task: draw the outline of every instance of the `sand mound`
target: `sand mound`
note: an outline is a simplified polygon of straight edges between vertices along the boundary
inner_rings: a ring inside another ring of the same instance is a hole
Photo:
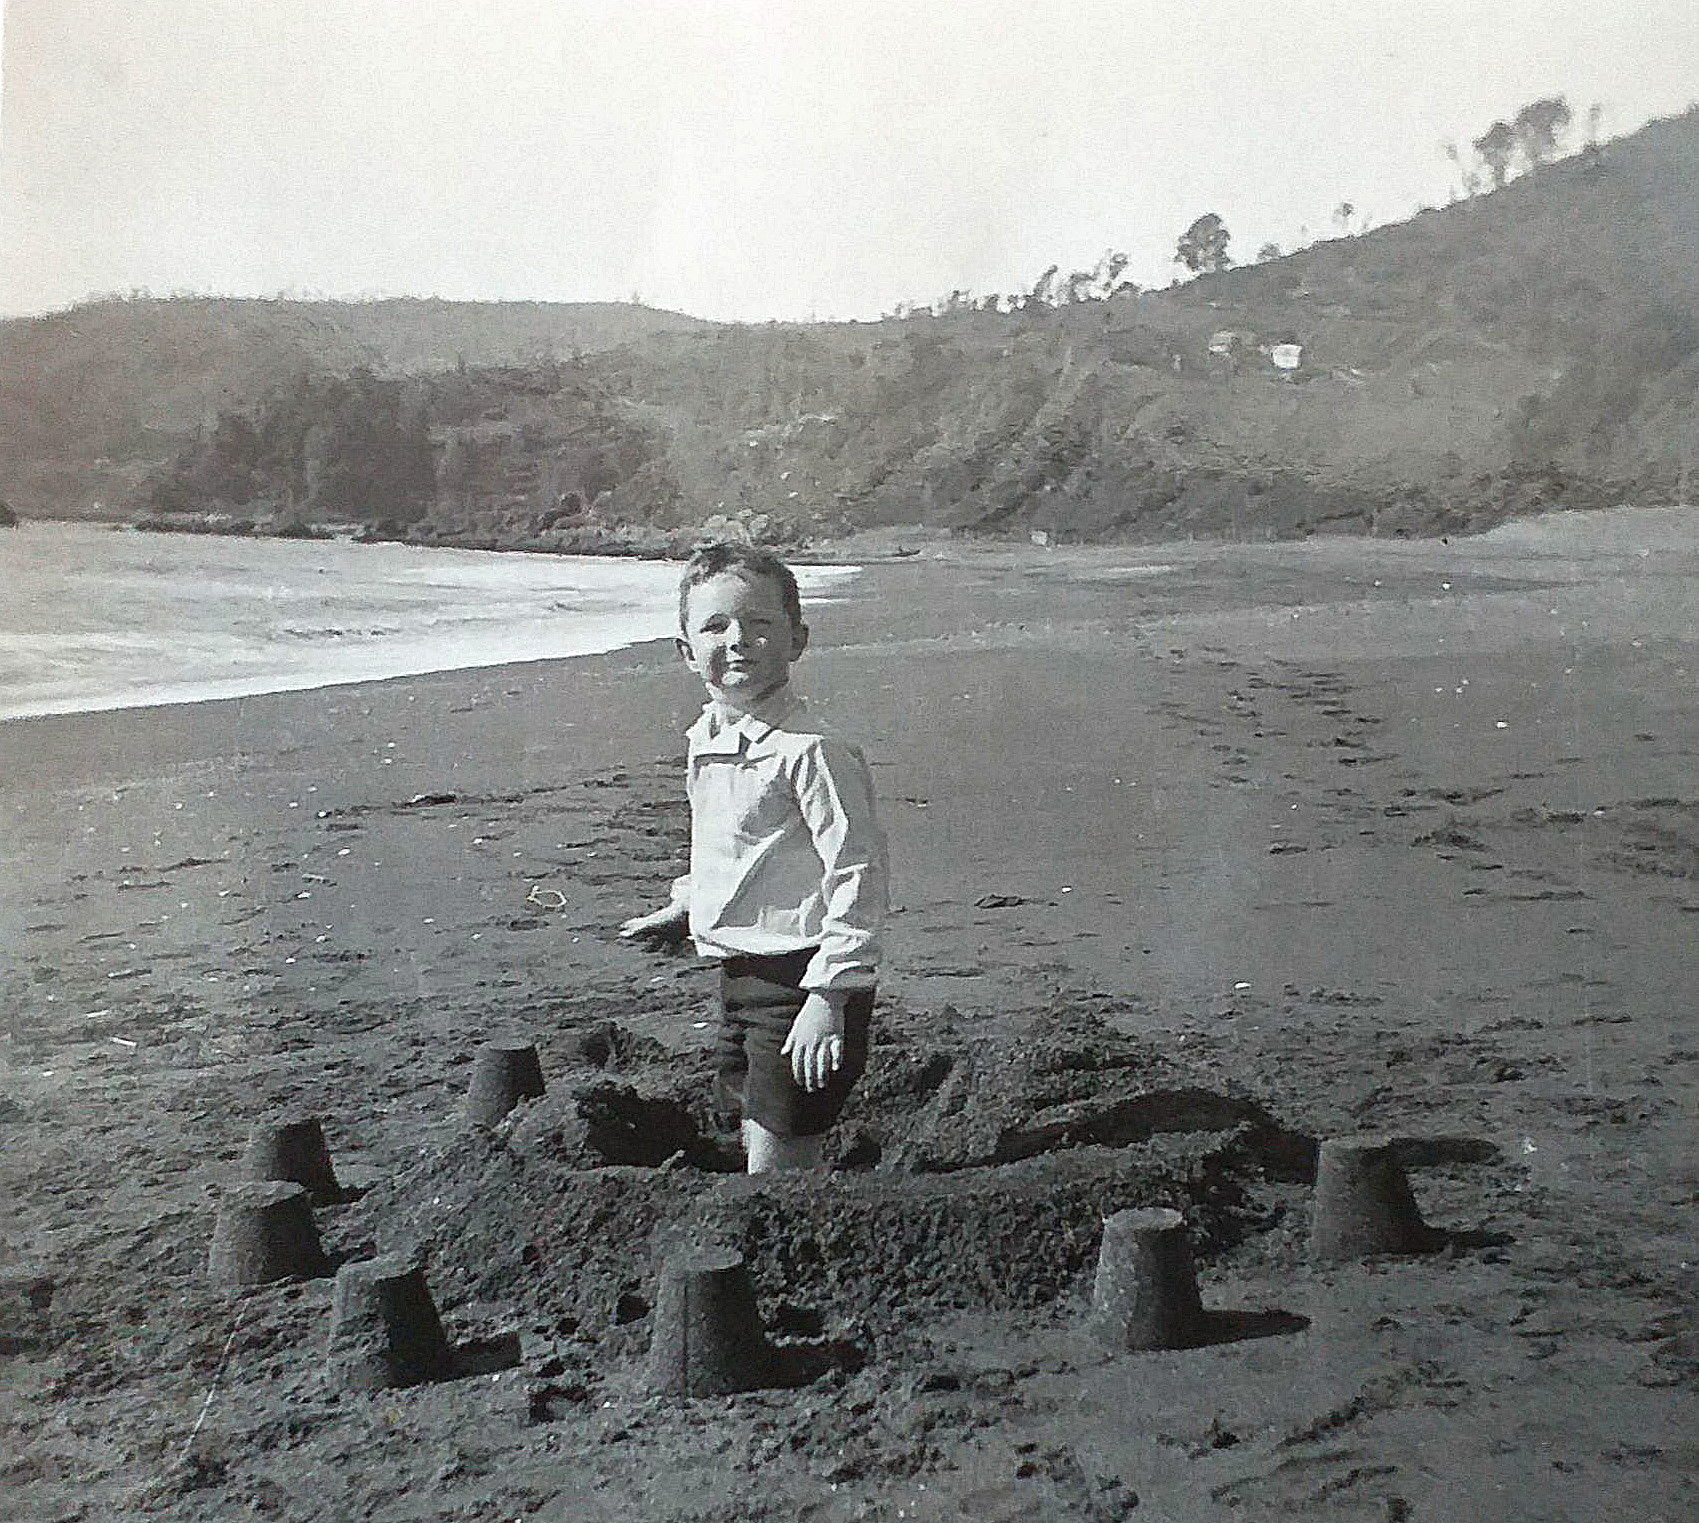
[[[657,1257],[689,1244],[741,1250],[768,1305],[812,1327],[853,1324],[872,1337],[895,1332],[947,1308],[1037,1307],[1079,1287],[1094,1261],[1103,1215],[1131,1206],[1161,1204],[1183,1209],[1204,1252],[1232,1244],[1264,1220],[1250,1188],[1263,1174],[1301,1175],[1313,1164],[1314,1140],[1286,1130],[1255,1101],[1224,1094],[1090,1014],[1061,1009],[1036,1016],[1023,1036],[966,1040],[933,1017],[924,1036],[898,1013],[837,1140],[839,1169],[827,1178],[749,1180],[740,1174],[730,1119],[715,1112],[706,1078],[604,1029],[574,1044],[578,1056],[602,1054],[609,1065],[554,1076],[549,1092],[489,1132],[468,1127],[363,1204],[374,1235],[389,1248],[425,1250],[434,1284],[446,1299],[502,1302],[599,1340],[636,1341],[649,1308]]]

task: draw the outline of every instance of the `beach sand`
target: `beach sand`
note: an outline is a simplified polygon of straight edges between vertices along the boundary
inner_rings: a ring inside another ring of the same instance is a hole
[[[549,1242],[500,1244],[543,1157],[516,1120],[492,1140],[456,1114],[480,1042],[523,1031],[558,1077],[611,1020],[622,1077],[692,1095],[714,984],[693,959],[618,944],[612,928],[664,895],[684,845],[680,734],[701,700],[668,647],[207,704],[0,724],[1,1180],[0,1509],[8,1518],[1149,1519],[1686,1519],[1696,1512],[1696,982],[1699,893],[1699,535],[1679,511],[1626,511],[1519,523],[1474,541],[983,551],[954,547],[869,567],[854,595],[818,605],[798,687],[866,745],[893,849],[897,905],[882,996],[888,1051],[982,1076],[954,1092],[969,1113],[1028,1052],[1085,1052],[1098,1117],[1127,1076],[1170,1066],[1209,1114],[1167,1128],[1222,1190],[1174,1186],[1197,1221],[1204,1304],[1263,1317],[1200,1349],[1115,1356],[1083,1336],[1089,1265],[1041,1291],[942,1261],[906,1295],[883,1295],[874,1266],[762,1266],[762,1312],[835,1355],[798,1388],[699,1401],[645,1397],[638,1381],[650,1289],[635,1281],[605,1308],[535,1269]],[[329,1279],[229,1294],[204,1273],[214,1217],[254,1121],[296,1105],[321,1115],[342,1178],[367,1193],[317,1214],[333,1258],[416,1240],[453,1337],[518,1340],[518,1362],[405,1392],[339,1393],[322,1376]],[[1303,1140],[1367,1131],[1470,1141],[1409,1154],[1424,1216],[1453,1232],[1442,1252],[1321,1267],[1307,1262],[1308,1182],[1232,1137],[1227,1099]],[[1023,1205],[1036,1242],[1091,1240],[1098,1223],[1046,1219],[1105,1169],[1185,1171],[1153,1141],[1059,1127],[1021,1164],[980,1156],[966,1174]],[[737,1179],[674,1164],[601,1171],[610,1189],[740,1201]],[[818,1188],[908,1197],[893,1111],[883,1160]]]

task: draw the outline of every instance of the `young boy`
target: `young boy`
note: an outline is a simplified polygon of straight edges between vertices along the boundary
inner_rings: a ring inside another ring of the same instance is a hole
[[[675,882],[668,906],[623,923],[621,937],[662,940],[690,934],[700,954],[720,961],[722,1020],[716,1057],[719,1082],[740,1097],[749,1172],[819,1168],[824,1137],[865,1066],[880,934],[887,903],[886,845],[876,817],[870,772],[858,749],[824,732],[789,688],[789,673],[809,639],[794,574],[777,556],[740,544],[720,544],[696,552],[681,576],[679,652],[706,687],[709,702],[687,733],[691,835],[690,872]]]

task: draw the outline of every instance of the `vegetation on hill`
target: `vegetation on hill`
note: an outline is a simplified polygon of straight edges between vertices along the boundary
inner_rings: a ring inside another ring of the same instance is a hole
[[[723,326],[632,308],[507,308],[383,302],[370,309],[266,303],[135,303],[61,314],[52,364],[20,365],[7,324],[0,401],[12,423],[0,441],[0,484],[36,511],[79,505],[53,483],[101,479],[147,511],[202,511],[274,526],[334,520],[421,539],[579,549],[656,542],[703,523],[774,539],[828,537],[870,525],[920,522],[979,532],[1090,538],[1178,534],[1293,535],[1324,528],[1383,533],[1462,532],[1537,507],[1686,499],[1699,415],[1699,112],[1551,163],[1562,121],[1538,102],[1477,152],[1502,187],[1404,222],[1232,269],[1222,219],[1202,216],[1180,241],[1199,277],[1157,293],[1130,289],[1117,256],[1006,304],[956,293],[939,308],[874,323]]]
[[[243,412],[271,395],[364,368],[388,374],[584,355],[660,333],[705,327],[699,319],[625,304],[487,303],[404,299],[356,302],[142,297],[106,300],[37,318],[0,322],[0,490],[25,511],[66,516],[119,517],[131,510],[147,474],[212,425],[220,412]]]

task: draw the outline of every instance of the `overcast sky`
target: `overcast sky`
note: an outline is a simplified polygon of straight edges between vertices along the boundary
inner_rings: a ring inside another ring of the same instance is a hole
[[[1167,283],[1176,236],[1204,210],[1224,216],[1238,257],[1332,232],[1332,209],[1346,199],[1378,224],[1446,200],[1454,172],[1442,152],[1543,94],[1565,93],[1581,126],[1588,105],[1602,102],[1606,137],[1683,109],[1699,94],[1699,0],[1085,0],[1046,6],[1027,0],[101,0],[6,0],[0,109],[0,313],[35,312],[112,290],[626,300],[732,319],[874,316],[901,301],[1026,287],[1047,264],[1087,268],[1107,248],[1126,250],[1141,284]]]

